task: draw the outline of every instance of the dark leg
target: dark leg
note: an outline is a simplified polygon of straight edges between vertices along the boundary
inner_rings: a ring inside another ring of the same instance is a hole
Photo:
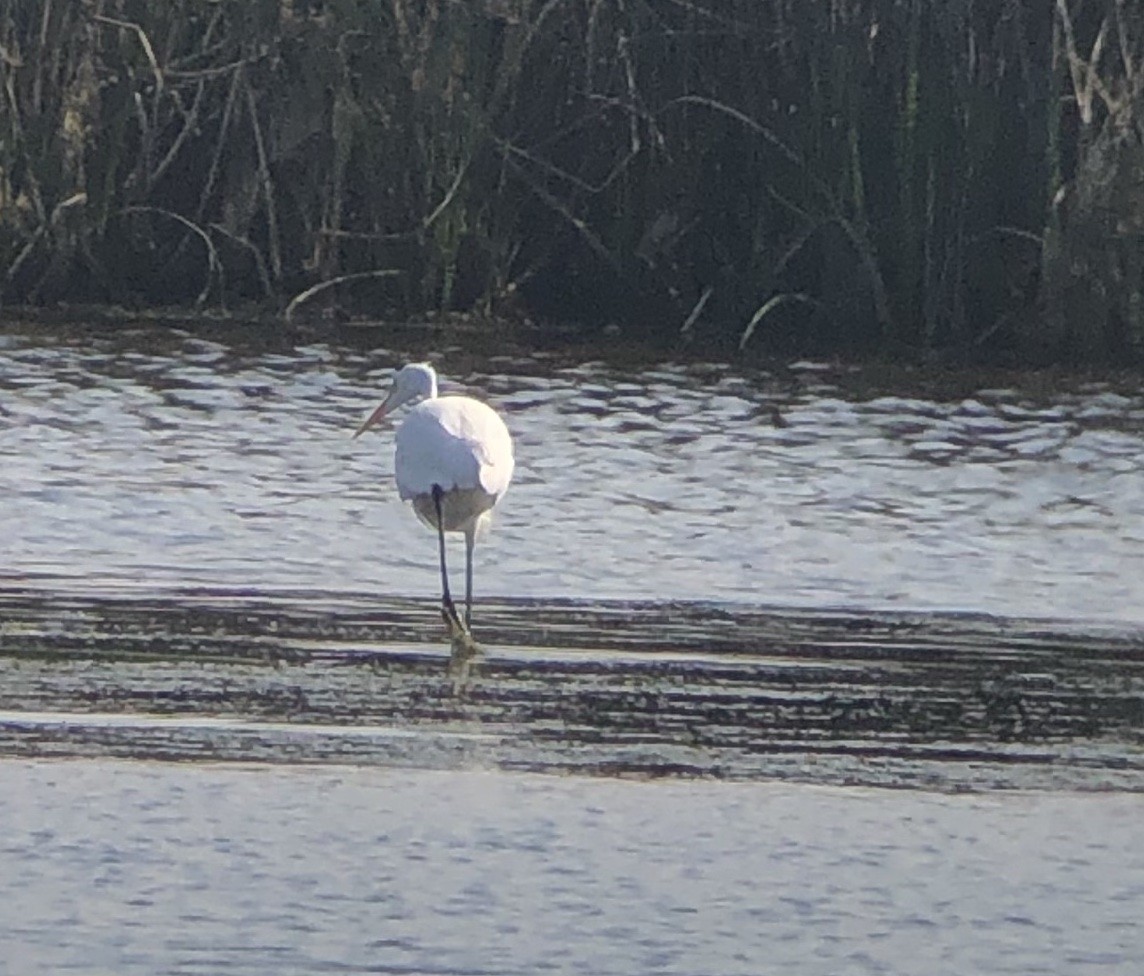
[[[465,532],[466,550],[466,566],[465,625],[471,629],[472,593],[473,571],[473,555],[475,539],[475,530],[470,529]]]
[[[439,485],[434,485],[432,490],[438,529],[443,611],[446,621],[450,626],[459,619],[450,591],[446,560],[446,545],[442,505],[442,497],[443,493]]]

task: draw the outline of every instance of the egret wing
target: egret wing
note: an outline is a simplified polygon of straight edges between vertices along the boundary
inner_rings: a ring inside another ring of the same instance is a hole
[[[479,488],[496,498],[502,495],[510,482],[514,466],[511,438],[501,418],[486,405],[470,398],[446,396],[423,402],[411,410],[399,429],[396,438],[395,474],[400,496],[406,500],[431,491],[434,484],[440,485],[443,490]]]

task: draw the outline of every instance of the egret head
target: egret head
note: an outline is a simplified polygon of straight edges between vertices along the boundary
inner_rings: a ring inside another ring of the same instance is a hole
[[[375,425],[400,406],[435,398],[437,394],[437,376],[432,366],[427,363],[416,363],[406,365],[395,374],[391,387],[385,399],[362,424],[355,433],[356,437]]]

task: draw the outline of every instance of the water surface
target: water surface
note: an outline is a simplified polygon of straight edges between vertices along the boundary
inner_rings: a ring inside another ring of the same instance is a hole
[[[489,354],[438,333],[322,336],[202,325],[188,331],[128,323],[119,329],[9,327],[0,347],[0,970],[0,975],[377,973],[470,976],[705,974],[1125,973],[1144,955],[1144,863],[1138,838],[1144,780],[1143,394],[1101,382],[973,383],[926,392],[807,362],[764,371],[703,362],[603,361],[509,344]],[[479,555],[476,626],[488,654],[464,681],[449,675],[436,602],[435,545],[391,489],[392,434],[349,440],[398,363],[431,354],[446,377],[502,409],[517,440],[518,476]]]
[[[1144,621],[1144,395],[1080,380],[1029,389],[1016,385],[929,396],[902,395],[805,362],[772,374],[713,362],[612,364],[509,346],[498,355],[469,354],[437,335],[361,340],[207,329],[201,333],[127,324],[115,333],[11,326],[0,340],[0,528],[8,575],[67,578],[108,587],[200,584],[371,593],[380,596],[432,595],[437,586],[433,540],[399,502],[391,485],[392,432],[352,441],[349,435],[379,397],[394,365],[430,354],[453,385],[487,399],[506,415],[517,442],[517,477],[479,558],[478,592],[505,598],[700,600],[797,607],[947,609],[1130,622]]]
[[[529,976],[540,973],[835,976],[840,973],[960,976],[967,973],[1129,974],[1144,955],[1144,855],[1138,840],[1141,800],[1125,794],[964,796],[698,781],[623,782],[616,779],[370,769],[0,761],[0,973],[202,974],[364,973]]]
[[[0,754],[37,757],[71,756],[326,763],[446,769],[522,770],[618,776],[771,780],[955,790],[1031,789],[1144,790],[1144,648],[1133,632],[959,615],[730,610],[690,604],[485,603],[480,634],[487,652],[465,681],[448,676],[440,619],[427,601],[332,598],[318,593],[251,594],[205,592],[149,597],[90,597],[39,589],[0,591]]]

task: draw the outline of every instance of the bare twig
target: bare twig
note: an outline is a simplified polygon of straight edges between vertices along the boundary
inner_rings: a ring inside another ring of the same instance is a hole
[[[456,175],[449,189],[438,204],[421,222],[418,228],[411,231],[380,233],[353,231],[324,227],[316,232],[323,237],[333,239],[356,240],[389,243],[418,240],[423,232],[430,229],[446,211],[462,185],[470,164],[467,160]]]
[[[1034,232],[1021,228],[1005,225],[997,225],[981,233],[972,236],[968,239],[967,244],[973,244],[990,236],[1009,237],[1027,241],[1039,247],[1043,247],[1045,242],[1043,236]]]
[[[25,62],[19,55],[18,50],[14,53],[2,43],[0,43],[0,60],[6,67],[16,69],[24,67]]]
[[[290,321],[297,308],[317,295],[329,289],[346,283],[368,279],[378,279],[398,276],[406,272],[399,269],[381,269],[372,271],[348,274],[325,280],[314,285],[295,296],[288,304],[284,312],[285,321]]]
[[[36,115],[40,115],[43,110],[43,98],[44,68],[48,59],[39,56],[36,60],[36,69],[33,83],[32,100],[33,109]],[[50,0],[44,3],[41,18],[39,44],[39,50],[42,52],[46,50],[52,11],[52,4]]]
[[[621,30],[617,39],[618,53],[623,64],[628,96],[633,104],[639,103],[639,95],[636,83],[636,72],[629,52],[629,40],[625,33]],[[635,156],[641,148],[641,141],[639,129],[638,118],[635,113],[628,113],[629,127],[630,155]],[[617,0],[621,10],[626,14],[622,0]]]
[[[766,318],[778,308],[787,304],[803,304],[821,308],[822,304],[819,300],[803,293],[781,293],[771,297],[770,299],[757,309],[742,333],[739,344],[740,350],[744,349],[758,327]]]
[[[204,93],[204,84],[200,81],[197,87],[195,98],[180,130],[164,157],[153,171],[147,176],[147,185],[148,191],[157,183],[171,166],[189,137],[194,134],[197,128],[199,110]]]
[[[770,129],[739,110],[714,99],[698,95],[683,95],[667,103],[660,112],[677,105],[690,104],[701,106],[728,115],[758,134],[773,146],[791,163],[801,168],[805,166],[805,162],[799,154],[788,146]]]
[[[997,317],[992,324],[972,340],[972,345],[978,347],[982,346],[996,334],[1011,323],[1017,317],[1018,310],[1012,310]]]
[[[242,64],[234,70],[224,107],[217,136],[215,148],[205,182],[199,193],[200,202],[196,214],[196,219],[201,221],[203,217],[220,170],[223,153],[227,145],[226,137],[233,113],[238,91],[243,77]]]
[[[1110,23],[1108,15],[1104,18],[1087,61],[1080,56],[1071,17],[1066,0],[1057,0],[1056,6],[1063,30],[1067,57],[1075,98],[1082,123],[1089,126],[1094,119],[1092,106],[1094,92],[1099,95],[1111,111],[1116,104],[1106,89],[1097,73]]]
[[[9,266],[6,273],[6,281],[12,282],[24,264],[35,250],[39,243],[48,233],[51,229],[57,226],[67,211],[86,204],[88,199],[86,192],[80,191],[60,202],[53,210],[49,220],[42,222]]]
[[[218,233],[245,249],[250,253],[255,263],[257,273],[264,295],[269,296],[274,292],[268,275],[262,254],[254,244],[246,238],[232,232],[219,223],[213,223],[209,225],[209,229]]]
[[[154,49],[147,34],[139,24],[96,14],[92,18],[97,22],[135,33],[139,40],[153,73],[156,84],[157,93],[161,92],[164,86],[164,74],[155,55]]]
[[[1136,64],[1132,53],[1127,20],[1125,13],[1125,0],[1116,0],[1115,12],[1116,16],[1117,31],[1121,57],[1127,81],[1130,88],[1136,80]]]
[[[197,224],[180,214],[163,208],[152,206],[135,205],[123,208],[121,213],[125,214],[140,213],[148,213],[164,216],[177,222],[197,236],[205,245],[208,258],[208,270],[206,280],[203,287],[195,301],[195,306],[199,307],[204,304],[209,294],[213,275],[218,274],[221,280],[222,272],[222,265],[218,258],[216,249],[208,233]]]
[[[803,249],[819,230],[822,225],[821,221],[817,221],[800,234],[797,238],[786,250],[775,265],[772,274],[776,279],[781,277],[785,271],[787,266]],[[798,211],[800,217],[810,219],[808,214]]]
[[[600,183],[593,184],[557,166],[548,160],[537,156],[526,149],[492,135],[492,142],[504,153],[516,156],[569,184],[589,194],[597,195],[605,191],[631,163],[634,158],[633,152],[626,153]]]
[[[680,333],[684,335],[688,335],[692,329],[713,293],[713,286],[707,285],[700,296],[681,328]]]
[[[554,196],[545,188],[529,177],[527,171],[508,156],[504,158],[512,170],[522,177],[527,187],[552,209],[572,225],[585,241],[591,250],[618,275],[622,274],[619,263],[599,238],[587,225],[584,221],[571,212],[565,204]]]
[[[519,80],[520,67],[529,48],[547,19],[564,0],[548,0],[539,11],[535,19],[530,23],[522,40],[512,53],[512,62],[502,65],[499,71],[496,86],[488,101],[489,108],[493,108],[499,104],[509,90],[511,84]]]
[[[422,221],[422,230],[428,230],[446,210],[458,191],[469,168],[469,160],[466,160],[459,170],[452,184],[444,197],[434,210]]]
[[[240,68],[254,63],[259,60],[259,56],[253,56],[234,61],[224,65],[201,69],[178,69],[168,68],[165,73],[167,78],[188,81],[197,81],[208,80],[228,75]]]
[[[869,279],[878,325],[883,338],[887,336],[892,321],[886,287],[872,244],[863,233],[858,230],[852,222],[840,215],[835,215],[832,219],[836,221],[850,240]]]
[[[352,231],[323,227],[317,229],[316,233],[326,238],[390,243],[415,241],[419,238],[424,226],[423,224],[418,230],[387,233],[379,233],[359,231]]]
[[[282,262],[281,258],[277,216],[273,184],[253,90],[249,83],[245,83],[248,110],[255,139],[259,170],[259,177],[267,213],[267,234],[271,270],[275,281],[280,281],[282,276]]]

